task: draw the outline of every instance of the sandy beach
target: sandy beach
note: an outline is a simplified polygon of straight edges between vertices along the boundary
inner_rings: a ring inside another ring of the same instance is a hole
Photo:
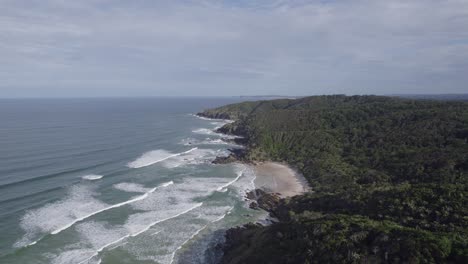
[[[261,189],[267,192],[278,193],[282,197],[288,197],[298,195],[305,192],[309,189],[306,179],[302,175],[286,165],[281,163],[271,162],[263,162],[253,166],[256,174],[255,184],[256,188]]]

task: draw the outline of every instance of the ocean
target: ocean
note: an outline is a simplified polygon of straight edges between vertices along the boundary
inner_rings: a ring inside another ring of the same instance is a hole
[[[241,164],[215,165],[210,163],[216,156],[227,154],[227,148],[234,147],[221,139],[227,136],[214,133],[214,129],[223,125],[225,121],[198,118],[192,114],[204,109],[245,100],[245,98],[115,98],[111,99],[0,99],[0,264],[48,263],[214,263],[219,257],[219,250],[212,249],[223,239],[223,229],[256,220],[260,213],[249,209],[244,198],[246,190],[253,189],[254,174],[249,167]]]

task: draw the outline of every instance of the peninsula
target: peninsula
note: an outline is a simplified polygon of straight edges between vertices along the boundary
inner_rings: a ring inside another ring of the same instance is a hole
[[[266,226],[252,224],[227,230],[222,263],[468,263],[468,257],[468,103],[441,101],[403,99],[393,97],[335,95],[238,103],[208,110],[198,114],[204,117],[236,120],[218,129],[219,132],[240,136],[236,141],[245,145],[247,149],[236,154],[236,159],[255,163],[268,161],[281,162],[294,166],[305,178],[313,191],[278,200],[268,211],[280,221]],[[261,185],[272,185],[271,179],[263,178]]]

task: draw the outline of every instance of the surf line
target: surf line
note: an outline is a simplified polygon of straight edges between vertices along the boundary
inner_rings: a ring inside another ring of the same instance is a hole
[[[105,249],[122,241],[126,239],[126,238],[135,237],[147,231],[152,227],[157,224],[179,216],[187,213],[203,205],[203,203],[201,202],[190,208],[173,216],[168,217],[160,220],[158,220],[152,223],[143,229],[137,232],[132,234],[128,234],[118,239],[103,246],[97,250],[96,250],[94,254],[88,258],[78,263],[78,264],[82,264],[87,262],[96,256]]]
[[[238,172],[238,176],[233,180],[224,185],[219,187],[219,188],[216,189],[216,191],[220,192],[225,188],[229,187],[230,185],[234,183],[244,174],[244,170],[240,172]]]
[[[229,119],[221,119],[213,118],[203,117],[196,114],[188,114],[199,119],[207,121],[217,121],[221,122],[232,123],[236,121]]]
[[[144,154],[134,161],[127,164],[127,167],[132,168],[140,168],[145,167],[164,161],[168,159],[186,154],[198,149],[199,148],[195,147],[187,151],[173,154],[155,161],[147,162],[143,164],[138,164],[138,161],[144,158],[145,156],[146,155],[151,153],[155,151],[151,151]]]
[[[166,187],[170,185],[174,184],[173,181],[169,181],[171,182],[164,183],[159,186],[155,187],[151,189],[147,192],[142,195],[136,197],[132,199],[106,207],[100,210],[96,211],[84,216],[77,218],[73,221],[66,225],[58,229],[54,230],[49,234],[54,235],[55,235],[69,228],[78,222],[82,221],[99,213],[115,208],[119,207],[139,201],[144,199],[148,197],[148,195],[152,193],[158,189],[162,187]],[[33,242],[27,245],[27,246],[31,246],[35,244],[44,238],[46,236],[44,236]]]
[[[211,222],[214,223],[218,222],[220,221],[226,217],[226,215],[230,214],[234,207],[233,206],[229,208],[226,212],[226,213],[221,216],[213,221]]]
[[[194,233],[186,240],[180,245],[171,253],[170,264],[171,264],[174,262],[176,253],[186,244],[195,237],[201,232],[207,228],[209,224],[207,224],[202,227],[202,228],[198,230]],[[218,222],[218,221],[222,220],[225,216],[231,212],[234,207],[229,207],[231,208],[227,210],[225,214],[211,222],[212,223]]]
[[[205,226],[198,230],[193,234],[179,246],[174,250],[171,254],[170,264],[172,264],[174,260],[176,252],[182,248],[182,247],[196,236],[202,231],[208,227],[208,225],[205,225]]]

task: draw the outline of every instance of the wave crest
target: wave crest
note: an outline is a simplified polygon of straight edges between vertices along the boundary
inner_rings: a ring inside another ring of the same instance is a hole
[[[93,180],[98,180],[104,177],[102,176],[104,175],[100,175],[90,174],[91,175],[86,175],[81,177],[82,179],[86,180],[95,181]]]
[[[175,157],[192,152],[193,151],[197,149],[199,149],[195,147],[187,151],[178,153],[172,153],[168,151],[164,150],[156,150],[148,152],[145,153],[134,161],[127,164],[128,168],[140,168],[152,165],[159,162]]]

